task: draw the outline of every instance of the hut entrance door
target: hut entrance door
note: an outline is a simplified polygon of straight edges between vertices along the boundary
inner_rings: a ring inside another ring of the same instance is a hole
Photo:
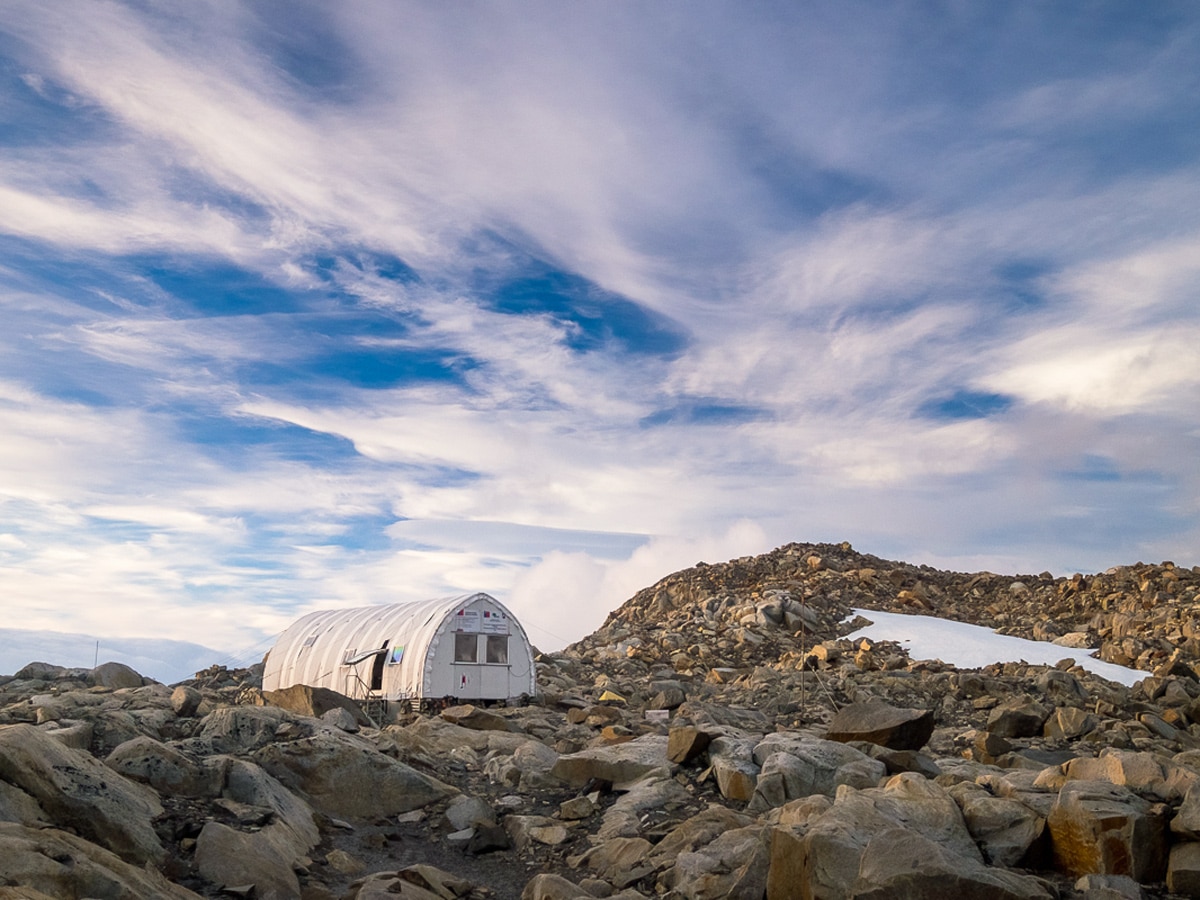
[[[387,649],[390,642],[385,640],[382,645],[381,650],[375,657],[372,665],[372,669],[370,685],[370,690],[374,692],[382,690],[383,684],[383,674]]]
[[[453,697],[464,699],[478,699],[483,696],[482,689],[480,647],[480,635],[476,633],[467,633],[459,632],[454,635],[455,641]]]

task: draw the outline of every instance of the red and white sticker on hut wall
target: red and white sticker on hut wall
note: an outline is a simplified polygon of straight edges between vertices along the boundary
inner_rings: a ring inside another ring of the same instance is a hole
[[[480,623],[481,619],[479,610],[473,609],[460,609],[457,613],[454,619],[454,631],[458,632],[477,633],[480,631]]]
[[[503,612],[487,610],[484,610],[482,614],[482,632],[489,634],[509,634],[509,624],[506,616]]]

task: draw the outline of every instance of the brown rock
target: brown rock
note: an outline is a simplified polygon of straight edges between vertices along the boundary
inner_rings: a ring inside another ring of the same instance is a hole
[[[1168,891],[1188,897],[1200,897],[1200,843],[1180,843],[1171,848],[1166,877]]]
[[[1055,863],[1063,871],[1076,876],[1092,873],[1127,875],[1142,883],[1162,880],[1166,866],[1165,820],[1161,811],[1123,786],[1093,781],[1070,781],[1062,787],[1047,820]]]
[[[198,871],[207,881],[222,887],[234,885],[254,885],[256,897],[262,900],[291,900],[299,895],[300,887],[289,856],[281,853],[265,832],[241,832],[217,822],[208,822],[201,831],[196,845],[195,860]]]
[[[332,710],[339,709],[344,710],[354,717],[355,721],[363,727],[371,724],[357,703],[345,695],[329,689],[304,685],[293,685],[276,691],[263,691],[261,695],[266,705],[287,710],[296,714],[316,718],[320,718]]]
[[[1080,737],[1094,730],[1099,724],[1097,717],[1083,710],[1072,707],[1059,707],[1054,710],[1044,724],[1043,732],[1046,737],[1055,740],[1068,740]]]
[[[469,704],[450,707],[442,711],[441,717],[450,723],[474,730],[485,731],[510,731],[508,719]]]
[[[1049,710],[1029,698],[1016,698],[995,707],[989,715],[987,722],[987,730],[1003,738],[1017,738],[1030,737],[1040,734],[1044,723],[1049,715]]]
[[[887,747],[894,750],[919,750],[927,743],[934,729],[934,714],[929,710],[897,708],[881,701],[870,701],[863,703],[856,703],[842,708],[830,723],[827,738],[838,742],[865,741]]]
[[[852,895],[857,900],[925,900],[932,897],[952,897],[970,900],[1051,900],[1055,895],[1036,878],[986,866],[977,860],[966,858],[952,852],[945,846],[907,829],[891,828],[874,835],[864,849]]]
[[[672,763],[685,764],[692,761],[702,754],[708,747],[713,737],[710,733],[692,726],[678,726],[670,729],[668,735],[667,757]]]
[[[521,900],[593,900],[594,896],[579,886],[559,875],[548,873],[543,873],[535,876],[527,883],[521,895]]]

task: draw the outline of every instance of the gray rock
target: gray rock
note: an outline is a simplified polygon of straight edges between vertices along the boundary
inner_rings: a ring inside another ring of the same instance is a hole
[[[651,774],[671,774],[673,766],[666,757],[668,736],[650,734],[622,744],[594,748],[558,757],[551,770],[551,775],[574,788],[582,787],[594,780],[607,781],[616,784],[630,783]]]
[[[570,860],[571,866],[587,868],[597,876],[619,888],[623,888],[653,872],[654,868],[645,863],[653,845],[642,837],[615,837],[597,845],[576,858]]]
[[[789,801],[818,794],[832,797],[840,785],[862,788],[876,787],[887,771],[884,764],[843,743],[784,734],[775,734],[766,737],[754,747],[753,758],[763,766],[757,777],[751,809],[758,811],[781,805]]]
[[[172,708],[179,717],[188,718],[195,716],[203,700],[203,694],[198,690],[188,685],[178,685],[173,689],[170,699]]]
[[[682,853],[696,851],[708,845],[723,833],[751,826],[755,821],[752,817],[740,814],[723,806],[713,806],[689,818],[670,831],[654,848],[651,855],[651,860],[656,869],[668,869]]]
[[[219,795],[224,782],[224,772],[213,767],[202,767],[175,749],[146,736],[139,736],[120,745],[109,754],[104,764],[129,779],[149,785],[161,794],[190,797],[214,797]]]
[[[649,811],[665,809],[673,805],[681,805],[690,800],[690,795],[675,779],[649,776],[635,783],[604,812],[602,823],[596,834],[597,839],[604,840],[615,837],[635,836],[641,832],[643,816]]]
[[[1078,738],[1095,730],[1099,725],[1100,720],[1095,716],[1083,710],[1072,707],[1059,707],[1054,710],[1044,724],[1043,732],[1046,737],[1055,740],[1070,740]]]
[[[1189,841],[1200,841],[1200,785],[1194,785],[1186,794],[1176,814],[1170,823],[1170,831]]]
[[[687,900],[714,900],[719,897],[734,900],[760,900],[765,894],[770,863],[769,829],[762,825],[755,824],[724,832],[698,850],[682,852],[663,881]]]
[[[1147,894],[1138,883],[1129,876],[1089,874],[1078,879],[1074,885],[1075,890],[1083,893],[1083,900],[1145,900]]]
[[[957,795],[968,831],[980,847],[989,864],[1008,867],[1017,866],[1044,832],[1045,820],[1029,807],[1015,799],[992,796],[982,789]]]
[[[554,819],[542,816],[508,815],[504,820],[503,825],[514,847],[520,850],[527,850],[535,844],[550,846],[557,846],[566,842],[570,836],[568,828]]]
[[[113,690],[142,687],[145,682],[142,676],[130,667],[124,664],[116,662],[106,662],[98,666],[91,671],[91,679],[96,686],[109,688]]]
[[[327,725],[349,733],[355,733],[360,730],[358,721],[353,713],[343,708],[337,708],[326,711],[320,718],[323,723]]]
[[[155,868],[132,864],[84,838],[51,828],[27,827],[16,823],[0,821],[0,883],[23,886],[24,890],[37,890],[37,897],[58,898],[72,897],[87,898],[160,898],[164,900],[200,900],[200,895],[168,881]],[[14,898],[35,896],[23,892],[7,895]]]
[[[220,707],[202,719],[199,732],[193,743],[198,754],[223,753],[245,754],[272,743],[282,737],[299,737],[312,732],[312,724],[281,708],[252,706]]]
[[[453,830],[457,831],[481,824],[496,824],[495,812],[487,802],[478,797],[461,794],[450,800],[445,812],[445,816]]]
[[[93,723],[86,721],[61,720],[39,726],[45,733],[68,748],[86,751],[90,748],[94,737],[95,729]]]
[[[535,876],[527,883],[521,895],[521,900],[594,900],[594,895],[558,874],[543,873]]]
[[[982,865],[982,857],[966,826],[958,806],[944,788],[915,774],[902,774],[891,777],[884,786],[860,791],[845,787],[839,790],[831,807],[810,822],[803,837],[796,841],[796,858],[791,861],[781,860],[776,864],[800,871],[804,883],[811,885],[812,896],[851,896],[865,849],[872,836],[888,829],[901,828],[922,836],[963,860]]]
[[[288,788],[299,791],[318,810],[328,815],[353,818],[385,817],[419,808],[457,794],[456,789],[381,753],[364,741],[339,732],[326,732],[293,741],[269,744],[253,753],[253,760]]]
[[[313,810],[307,803],[254,763],[229,757],[216,757],[204,760],[203,765],[223,772],[225,778],[222,795],[230,800],[270,811],[272,821],[262,830],[271,833],[272,842],[279,852],[293,859],[300,859],[320,841],[320,834],[315,822]]]
[[[211,883],[221,887],[236,885],[254,885],[254,897],[260,900],[294,900],[300,896],[299,880],[293,869],[291,855],[281,852],[268,832],[241,832],[220,823],[209,821],[203,828],[198,838],[195,850],[195,864],[201,876]]]
[[[873,836],[865,847],[851,895],[857,900],[926,900],[931,897],[954,897],[960,900],[1051,900],[1056,896],[1045,884],[1033,877],[987,867],[977,860],[960,856],[939,843],[909,829],[888,827]]]
[[[154,791],[124,778],[88,754],[65,747],[31,725],[0,726],[0,778],[28,794],[60,826],[74,828],[78,833],[136,864],[162,862],[164,850],[150,822],[164,811]]]

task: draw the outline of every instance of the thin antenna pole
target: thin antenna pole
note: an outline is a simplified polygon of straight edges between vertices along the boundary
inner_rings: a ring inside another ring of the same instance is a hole
[[[95,650],[94,663],[93,668],[96,668],[98,665],[98,654],[100,643],[97,639]]]

